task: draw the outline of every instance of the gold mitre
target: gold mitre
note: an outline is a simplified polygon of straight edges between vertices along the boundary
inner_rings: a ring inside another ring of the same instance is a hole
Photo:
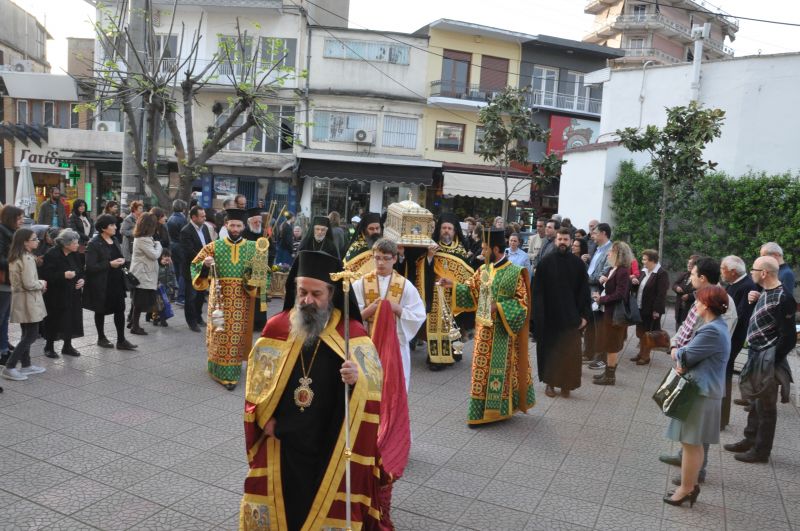
[[[410,247],[427,247],[436,243],[430,238],[435,228],[435,222],[432,213],[410,199],[391,204],[388,208],[386,222],[384,226],[384,237],[393,240],[399,245]]]

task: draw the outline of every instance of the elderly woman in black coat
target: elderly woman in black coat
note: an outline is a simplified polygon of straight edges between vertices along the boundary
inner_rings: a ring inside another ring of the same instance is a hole
[[[45,355],[50,358],[58,358],[54,344],[59,339],[63,340],[62,355],[77,356],[81,354],[70,344],[73,338],[83,336],[83,326],[81,296],[84,283],[84,273],[77,253],[81,236],[72,229],[63,229],[55,239],[55,246],[46,252],[40,270],[40,278],[47,281],[48,290],[43,294],[47,315],[43,322],[44,335],[46,340]]]
[[[114,237],[116,233],[116,221],[113,216],[105,214],[98,217],[95,226],[97,233],[87,246],[86,257],[86,286],[83,307],[95,312],[95,324],[98,335],[97,344],[104,348],[113,348],[114,344],[109,341],[104,332],[105,315],[112,314],[117,334],[116,348],[122,350],[134,350],[136,346],[125,339],[125,297],[126,293],[122,271],[125,261],[119,244]]]

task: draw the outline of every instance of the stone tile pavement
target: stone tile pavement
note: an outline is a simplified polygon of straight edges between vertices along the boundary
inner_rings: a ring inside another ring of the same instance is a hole
[[[393,518],[399,530],[435,530],[728,529],[800,529],[800,415],[793,404],[780,405],[775,449],[768,465],[744,465],[717,446],[712,446],[708,478],[694,509],[667,507],[660,501],[676,471],[657,461],[658,454],[677,450],[662,434],[666,423],[649,398],[668,368],[666,355],[657,355],[650,366],[637,367],[626,359],[635,347],[636,338],[629,340],[615,387],[599,387],[588,383],[592,372],[584,368],[584,385],[567,399],[545,397],[543,385],[536,383],[538,404],[526,415],[519,414],[509,421],[472,430],[464,423],[469,382],[469,356],[452,368],[434,373],[425,368],[423,347],[414,354],[410,399],[413,439],[410,464],[395,490]],[[235,529],[245,469],[241,416],[243,388],[230,392],[207,378],[203,335],[189,331],[179,314],[167,328],[145,327],[151,335],[133,338],[141,347],[134,353],[96,347],[91,314],[86,313],[86,337],[75,342],[83,357],[52,360],[42,357],[43,342],[34,344],[35,362],[49,370],[24,382],[1,381],[6,393],[0,395],[0,529],[103,529],[172,530]],[[723,443],[739,439],[746,418],[742,408],[735,408],[732,426],[722,433]],[[273,301],[270,314],[278,310],[278,301]]]

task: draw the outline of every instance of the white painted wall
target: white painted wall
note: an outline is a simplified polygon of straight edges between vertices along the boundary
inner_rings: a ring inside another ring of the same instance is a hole
[[[706,148],[705,157],[719,164],[718,169],[734,176],[740,176],[749,172],[779,173],[800,170],[800,158],[797,154],[798,133],[797,126],[800,121],[800,105],[795,104],[800,88],[800,53],[767,56],[755,56],[705,63],[701,72],[700,102],[705,106],[723,109],[726,113],[721,137]],[[604,84],[601,123],[601,134],[612,133],[619,128],[652,125],[663,126],[666,120],[665,107],[689,104],[691,64],[670,66],[649,67],[644,75],[644,101],[640,105],[639,98],[643,75],[641,69],[612,71],[611,79]]]
[[[342,30],[313,28],[311,39],[311,58],[309,70],[309,83],[311,91],[326,91],[381,95],[404,98],[425,99],[427,95],[426,73],[428,57],[426,51],[429,39],[402,34],[389,34],[392,38],[375,32],[352,30]],[[403,45],[399,41],[409,44],[409,64],[405,65],[376,61],[371,62],[386,75],[382,74],[362,60],[350,59],[326,58],[323,53],[325,40],[335,38],[345,41],[352,40],[382,43],[388,45]],[[397,82],[391,80],[388,76],[394,78]]]
[[[703,157],[718,163],[717,169],[736,177],[752,172],[775,174],[800,171],[800,158],[797,147],[800,136],[796,128],[800,120],[800,106],[795,103],[800,85],[800,53],[767,56],[756,56],[705,63],[702,67],[700,102],[707,107],[721,108],[726,111],[721,137],[707,147]],[[614,139],[616,130],[628,127],[663,126],[666,121],[665,108],[688,104],[690,98],[691,64],[649,67],[645,70],[613,70],[609,81],[604,84],[600,142]],[[598,146],[596,150],[567,152],[561,178],[559,196],[559,213],[572,218],[579,226],[593,217],[613,223],[610,206],[612,185],[618,174],[620,162],[631,159],[640,167],[649,162],[649,155],[641,153],[634,154],[623,148]]]

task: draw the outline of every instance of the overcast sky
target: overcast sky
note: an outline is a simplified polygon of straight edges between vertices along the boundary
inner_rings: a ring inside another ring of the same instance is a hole
[[[578,40],[592,30],[593,16],[582,14],[587,0],[449,0],[404,0],[400,4],[383,0],[350,0],[350,27],[412,32],[429,22],[442,18],[449,18],[532,34],[543,34]],[[12,0],[43,21],[55,40],[48,43],[48,56],[55,74],[66,68],[66,37],[94,37],[90,21],[94,14],[93,8],[83,0]],[[793,52],[800,51],[800,27],[783,26],[742,20],[736,39],[731,45],[736,51],[736,56]],[[800,23],[800,3],[796,0],[769,0],[758,2],[750,0],[715,0],[715,4],[732,15]]]

